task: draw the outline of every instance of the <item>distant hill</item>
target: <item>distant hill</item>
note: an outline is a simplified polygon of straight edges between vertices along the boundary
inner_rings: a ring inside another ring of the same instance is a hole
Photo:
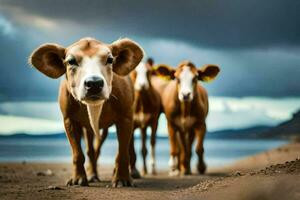
[[[17,134],[7,135],[0,135],[0,139],[4,139],[8,138],[8,139],[12,138],[17,139],[52,139],[60,139],[62,138],[67,139],[65,133],[46,134],[39,134],[35,135],[24,133],[15,133]],[[117,134],[116,136],[115,132],[110,132],[107,138],[110,139],[117,139]],[[168,139],[168,137],[166,136],[157,136],[158,139]],[[140,137],[136,135],[135,137],[136,139],[140,138]]]
[[[256,134],[267,130],[271,128],[268,126],[255,126],[257,127],[253,127],[244,129],[231,129],[212,132],[208,132],[206,135],[206,138],[213,139],[245,139],[254,138],[256,137],[251,137]],[[10,138],[19,139],[62,139],[60,138],[66,139],[66,137],[65,133],[47,134],[46,135],[42,134],[36,135],[32,135],[24,133],[16,133],[18,134],[6,135],[0,135],[0,139]],[[117,138],[115,133],[111,132],[108,136],[108,139],[115,139]],[[168,139],[168,137],[166,136],[157,136],[158,139]],[[140,136],[136,134],[134,138],[139,140]]]
[[[29,138],[31,139],[38,138],[43,139],[52,138],[50,139],[57,138],[66,138],[66,137],[65,133],[46,134],[39,134],[35,135],[24,133],[15,133],[17,134],[7,135],[0,135],[0,139],[10,138],[23,139]]]
[[[289,120],[280,124],[279,125],[268,130],[258,134],[259,137],[264,138],[288,139],[299,140],[300,138],[300,110],[294,114],[292,118],[292,119]]]
[[[300,137],[300,111],[299,111],[293,115],[293,118],[274,127],[266,126],[256,126],[248,128],[240,129],[232,129],[209,132],[206,134],[206,138],[213,139],[297,139],[297,141]],[[31,135],[24,133],[18,133],[20,134],[8,135],[9,136],[0,135],[0,139],[7,138],[21,138],[19,139],[30,138],[32,139],[37,138],[66,138],[65,133],[61,133],[45,135],[41,134],[42,135]],[[116,134],[111,132],[108,136],[109,139],[116,139]],[[168,136],[158,136],[158,139],[168,139]],[[140,137],[136,134],[135,137],[137,139]]]
[[[253,127],[241,129],[231,129],[223,130],[212,132],[208,132],[206,136],[206,138],[215,139],[254,139],[258,138],[258,136],[257,134],[264,132],[272,128],[273,127],[267,126],[255,126]]]

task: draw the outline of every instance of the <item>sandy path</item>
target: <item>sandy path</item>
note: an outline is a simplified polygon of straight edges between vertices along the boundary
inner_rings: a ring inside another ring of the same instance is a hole
[[[111,169],[107,167],[100,168],[100,177],[102,181],[99,183],[90,184],[90,187],[67,187],[64,185],[66,181],[71,175],[71,168],[69,164],[21,163],[0,163],[0,199],[97,199],[120,199],[124,200],[131,199],[257,199],[262,196],[265,199],[300,199],[300,160],[296,160],[300,155],[300,143],[283,146],[283,147],[273,150],[242,160],[230,166],[214,169],[209,169],[208,174],[204,176],[168,177],[166,172],[161,172],[158,176],[152,177],[151,176],[135,181],[137,188],[110,188]],[[47,174],[48,168],[53,174]],[[265,169],[265,167],[270,165],[274,165],[269,168]],[[54,186],[58,188],[49,188],[49,186]],[[283,163],[282,165],[275,165],[279,163]],[[292,162],[284,163],[287,161],[294,161]]]

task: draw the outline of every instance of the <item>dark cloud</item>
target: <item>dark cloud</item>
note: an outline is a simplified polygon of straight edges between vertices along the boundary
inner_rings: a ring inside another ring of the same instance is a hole
[[[189,42],[195,45],[206,46],[216,48],[231,47],[229,48],[241,47],[239,48],[274,46],[296,45],[300,44],[300,1],[290,0],[250,0],[246,1],[228,0],[203,0],[175,1],[171,0],[165,1],[158,0],[146,1],[135,0],[129,1],[109,1],[101,0],[97,1],[85,0],[45,0],[41,1],[35,0],[1,0],[2,4],[21,8],[27,12],[49,18],[60,20],[71,20],[79,25],[88,24],[98,27],[103,30],[118,32],[120,35],[129,34],[174,39],[178,39]]]
[[[0,52],[1,62],[0,66],[1,70],[0,79],[0,101],[7,100],[30,100],[34,99],[39,100],[55,100],[57,95],[58,81],[55,81],[43,76],[28,64],[27,65],[27,60],[29,56],[31,51],[36,44],[29,44],[25,42],[29,38],[24,29],[21,34],[17,33],[14,37],[10,37],[0,32]]]
[[[0,11],[5,18],[0,15],[0,54],[1,58],[0,91],[0,99],[43,99],[52,100],[56,98],[59,81],[50,79],[41,74],[27,64],[27,59],[31,51],[40,44],[44,42],[57,42],[63,45],[67,45],[84,36],[93,36],[106,42],[125,36],[136,39],[144,48],[149,56],[153,56],[156,62],[170,64],[174,66],[184,59],[190,59],[199,66],[206,63],[214,63],[219,64],[222,70],[220,75],[214,83],[205,85],[211,95],[228,96],[270,96],[274,97],[293,96],[300,96],[300,90],[298,82],[300,76],[300,1],[283,1],[275,0],[257,1],[209,0],[180,2],[172,1],[113,1],[45,0],[41,1],[25,0],[0,0]],[[42,17],[44,21],[35,21],[27,15]],[[53,29],[51,21],[56,25]],[[13,33],[8,33],[14,29]]]

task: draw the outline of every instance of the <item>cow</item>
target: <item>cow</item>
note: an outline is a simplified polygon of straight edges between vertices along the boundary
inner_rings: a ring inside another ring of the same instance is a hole
[[[99,138],[99,129],[104,129],[114,124],[116,125],[119,146],[114,169],[114,174],[112,180],[113,187],[122,186],[133,186],[132,178],[129,173],[129,145],[133,131],[133,109],[134,93],[132,83],[128,74],[139,64],[143,57],[143,49],[135,42],[126,38],[117,40],[110,44],[107,44],[93,38],[83,38],[66,48],[60,45],[49,43],[44,44],[34,50],[29,59],[29,63],[42,73],[51,78],[59,78],[65,74],[65,78],[61,81],[59,92],[59,102],[65,128],[66,134],[72,148],[73,174],[71,178],[66,184],[73,185],[88,186],[88,180],[84,166],[85,158],[80,145],[82,136],[86,131],[87,151],[91,171],[90,176],[97,177],[97,167],[95,153],[93,146],[93,139],[95,134]]]
[[[206,118],[208,114],[208,95],[204,87],[199,84],[199,80],[206,82],[214,79],[218,74],[220,70],[217,65],[208,64],[198,69],[191,61],[183,61],[178,65],[177,70],[167,65],[160,65],[156,66],[156,70],[159,75],[170,80],[168,83],[160,84],[159,89],[162,101],[163,109],[167,119],[168,132],[170,144],[170,160],[169,158],[170,175],[178,175],[179,173],[185,175],[191,174],[190,162],[192,153],[192,146],[193,142],[197,137],[196,152],[198,156],[198,162],[197,167],[198,173],[203,174],[207,168],[203,158],[204,149],[203,146],[203,142],[206,131]]]

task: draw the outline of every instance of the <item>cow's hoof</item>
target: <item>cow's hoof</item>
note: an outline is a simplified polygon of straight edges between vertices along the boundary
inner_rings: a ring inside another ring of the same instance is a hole
[[[133,182],[130,178],[129,180],[123,179],[117,179],[119,178],[115,179],[112,181],[112,187],[116,187],[114,188],[121,187],[136,187],[133,183]]]
[[[150,169],[150,174],[153,175],[157,175],[157,172],[155,168],[151,168],[153,169]]]
[[[190,169],[183,169],[185,170],[181,171],[181,175],[191,175],[192,174]]]
[[[114,173],[112,181],[112,187],[131,187],[135,186],[131,177],[128,166],[124,166],[123,168],[121,167],[115,167],[114,169]]]
[[[93,183],[100,182],[100,180],[97,175],[93,175],[89,177],[88,180],[89,183]]]
[[[131,169],[131,177],[134,179],[140,179],[141,177],[140,173],[139,172],[136,168],[132,168],[134,169]]]
[[[178,169],[174,169],[169,171],[169,176],[175,177],[173,176],[179,176],[180,175],[180,171]]]
[[[143,177],[144,176],[148,174],[147,170],[143,169],[142,172]]]
[[[69,186],[77,185],[80,186],[88,186],[88,181],[86,177],[81,177],[79,176],[75,178],[72,178],[68,180],[66,185]]]
[[[199,162],[197,166],[198,173],[200,174],[204,174],[206,170],[206,164],[203,162]]]

